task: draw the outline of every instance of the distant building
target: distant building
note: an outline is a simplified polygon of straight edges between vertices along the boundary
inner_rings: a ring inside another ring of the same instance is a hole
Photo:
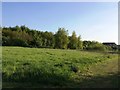
[[[116,43],[112,42],[104,42],[101,44],[108,46],[112,47],[111,48],[116,50],[117,48],[118,50],[118,45]]]
[[[101,44],[105,45],[110,46],[117,46],[117,44],[113,42],[104,42]]]

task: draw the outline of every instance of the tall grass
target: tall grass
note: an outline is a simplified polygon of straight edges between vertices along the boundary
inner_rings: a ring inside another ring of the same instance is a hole
[[[89,69],[89,66],[92,65],[103,62],[107,60],[110,60],[116,57],[116,55],[100,53],[83,51],[69,50],[51,49],[47,49],[41,48],[43,49],[37,48],[32,48],[14,47],[4,47],[2,48],[3,52],[3,57],[2,61],[3,71],[2,70],[3,78],[3,82],[15,82],[19,83],[26,82],[37,83],[42,84],[49,85],[49,84],[57,86],[63,86],[67,84],[65,83],[71,83],[76,80],[75,79],[75,78],[84,73],[86,69]],[[82,80],[81,78],[80,80]]]

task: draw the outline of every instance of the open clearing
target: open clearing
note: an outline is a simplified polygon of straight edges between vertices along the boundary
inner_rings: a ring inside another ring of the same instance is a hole
[[[78,51],[76,50],[65,50],[55,49],[33,48],[13,47],[2,47],[2,63],[3,83],[3,88],[6,87],[61,87],[84,88],[88,87],[90,88],[95,87],[99,87],[103,88],[105,87],[109,87],[113,88],[118,87],[118,55],[116,54],[112,54],[97,52]]]

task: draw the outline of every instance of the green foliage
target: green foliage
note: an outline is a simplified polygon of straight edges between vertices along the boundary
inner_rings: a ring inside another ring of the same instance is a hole
[[[51,32],[46,32],[48,31],[44,32],[40,31],[32,30],[28,28],[24,25],[23,26],[7,27],[3,27],[2,35],[3,37],[2,45],[5,46],[25,46],[34,47],[49,48],[56,48],[65,49],[69,48],[74,49],[78,49],[76,48],[81,49],[82,47],[82,43],[81,45],[80,36],[77,40],[77,37],[74,31],[73,34],[69,39],[68,36],[68,31],[63,28],[59,28],[57,32],[54,34]],[[23,43],[25,44],[27,45],[23,45]],[[68,43],[69,41],[69,45]]]
[[[68,30],[65,30],[65,28],[59,28],[57,32],[55,34],[51,32],[46,31],[44,32],[30,29],[24,25],[23,26],[7,27],[3,27],[2,30],[2,45],[5,46],[19,46],[30,47],[47,48],[52,48],[65,49],[69,48],[70,49],[93,50],[103,51],[112,50],[117,50],[118,47],[116,46],[113,47],[105,46],[102,44],[98,42],[92,41],[83,41],[81,40],[81,36],[77,36],[74,30],[71,36],[68,35]]]
[[[83,48],[86,50],[91,50],[95,51],[93,50],[97,51],[95,50],[100,51],[107,51],[111,50],[111,48],[107,46],[103,45],[103,44],[96,41],[83,41]]]
[[[72,35],[69,39],[69,43],[68,47],[71,49],[77,49],[77,44],[78,42],[77,37],[75,31],[73,31]]]
[[[77,47],[77,48],[82,50],[83,48],[83,43],[81,39],[81,36],[78,36]]]
[[[68,35],[67,31],[63,28],[59,28],[55,35],[55,46],[56,48],[65,49],[67,48],[68,40]]]
[[[54,36],[52,32],[44,32],[33,30],[31,30],[24,25],[23,26],[7,27],[9,28],[5,27],[4,26],[2,33],[3,37],[3,41],[2,42],[3,46],[23,46],[38,47],[53,47],[54,45]],[[21,43],[22,41],[23,43]],[[24,43],[24,45],[22,44]]]
[[[30,41],[32,41],[32,37],[27,33],[24,31],[19,31],[17,28],[19,27],[17,26],[15,27],[11,28],[13,29],[8,28],[10,29],[3,28],[2,35],[3,36],[2,39],[2,45],[5,46],[29,46]]]

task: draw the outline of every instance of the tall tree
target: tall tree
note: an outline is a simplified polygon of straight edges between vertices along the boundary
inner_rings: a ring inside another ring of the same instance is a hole
[[[68,31],[63,28],[59,28],[56,34],[55,35],[55,48],[66,49],[67,48],[68,40]]]
[[[81,38],[81,36],[78,36],[77,47],[79,49],[83,49],[83,44]]]
[[[77,41],[78,43],[77,37],[75,31],[73,31],[72,35],[69,39],[69,45],[68,45],[70,49],[76,49],[77,47]]]

